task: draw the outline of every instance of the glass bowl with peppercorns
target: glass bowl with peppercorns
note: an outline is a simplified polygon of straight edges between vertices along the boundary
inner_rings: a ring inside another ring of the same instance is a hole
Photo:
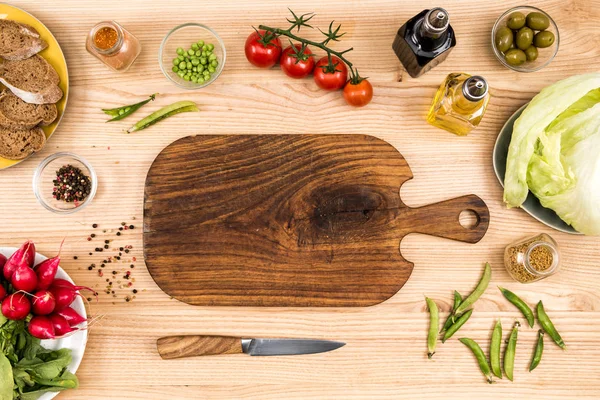
[[[97,176],[92,166],[83,158],[71,153],[61,152],[52,155],[43,160],[36,169],[33,180],[33,187],[34,193],[39,202],[47,209],[58,214],[68,214],[76,212],[91,203],[97,191]]]

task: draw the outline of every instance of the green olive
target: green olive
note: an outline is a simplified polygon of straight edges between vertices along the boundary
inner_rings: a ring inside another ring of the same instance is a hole
[[[515,40],[516,44],[519,49],[524,50],[528,48],[532,44],[534,36],[533,30],[527,27],[523,27],[516,33]]]
[[[529,46],[525,51],[527,61],[534,61],[537,59],[538,55],[538,51],[536,47],[534,46]]]
[[[505,27],[500,27],[496,33],[495,38],[495,44],[497,49],[503,53],[509,49],[513,43],[513,33],[509,28]]]
[[[526,19],[525,15],[520,12],[515,12],[510,14],[507,20],[507,27],[513,30],[518,30],[525,26],[526,20]]]
[[[552,32],[548,31],[541,31],[536,34],[534,38],[533,43],[536,47],[541,48],[545,48],[549,47],[553,45],[555,41],[555,36]]]
[[[533,30],[537,30],[542,31],[548,29],[550,23],[549,18],[545,15],[539,12],[530,12],[526,18],[526,22],[527,26]]]
[[[505,55],[505,59],[508,64],[512,66],[518,66],[523,64],[526,60],[526,55],[524,51],[519,49],[510,49]]]

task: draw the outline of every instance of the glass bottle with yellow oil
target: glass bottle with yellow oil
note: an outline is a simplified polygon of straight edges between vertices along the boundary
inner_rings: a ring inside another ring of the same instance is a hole
[[[474,76],[464,73],[454,73],[447,76],[439,88],[435,96],[428,115],[427,120],[432,125],[446,130],[457,135],[464,136],[477,127],[483,117],[485,111],[489,100],[488,84],[484,78],[480,76]]]

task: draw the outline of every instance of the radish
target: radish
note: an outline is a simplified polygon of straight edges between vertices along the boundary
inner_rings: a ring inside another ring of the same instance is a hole
[[[51,339],[55,338],[55,330],[52,322],[49,317],[45,316],[34,316],[29,322],[28,326],[28,330],[31,335],[36,338],[43,339]]]
[[[36,288],[38,281],[36,273],[28,266],[24,265],[20,265],[14,272],[11,279],[11,283],[17,291],[23,291],[29,293],[33,292]]]
[[[73,308],[69,307],[65,308],[55,313],[65,318],[71,327],[75,326],[87,321],[87,319],[86,319],[76,312]]]
[[[51,285],[52,287],[56,287],[65,288],[75,292],[79,290],[87,290],[93,292],[93,293],[96,297],[97,295],[96,291],[89,287],[83,286],[77,286],[70,282],[70,281],[63,279],[55,279]]]
[[[34,267],[37,277],[37,289],[40,290],[44,289],[48,289],[54,280],[57,272],[60,260],[60,258],[58,255],[54,257],[41,262]]]
[[[62,336],[67,334],[79,330],[76,328],[72,328],[66,319],[58,314],[51,314],[49,317],[54,329],[55,334],[57,337]]]
[[[77,291],[73,291],[67,288],[61,287],[51,286],[49,290],[55,298],[55,310],[58,311],[62,310],[67,307],[71,305],[77,296],[80,295]]]
[[[46,315],[51,314],[54,310],[56,303],[54,297],[50,291],[46,290],[40,290],[33,295],[32,308],[33,314],[38,315]]]
[[[7,295],[6,288],[5,290],[4,286],[0,285],[0,300],[3,300]]]
[[[23,266],[32,267],[35,257],[35,244],[31,241],[27,241],[14,253],[8,258],[3,268],[3,274],[5,278],[10,281],[15,271],[18,267]]]
[[[2,254],[0,254],[0,269],[3,269],[5,264],[6,264],[7,260],[7,258]]]
[[[30,311],[31,306],[29,301],[27,297],[24,293],[13,293],[5,298],[2,302],[1,309],[3,315],[7,318],[11,320],[21,320],[27,317]]]

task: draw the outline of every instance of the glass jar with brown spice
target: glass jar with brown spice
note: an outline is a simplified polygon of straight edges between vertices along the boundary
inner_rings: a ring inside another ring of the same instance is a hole
[[[136,59],[141,51],[141,46],[139,40],[132,34],[123,27],[114,21],[104,21],[94,26],[88,35],[86,42],[86,48],[88,52],[96,57],[113,70],[118,71],[126,71]]]
[[[538,235],[514,242],[506,247],[504,255],[504,260],[505,266],[510,275],[516,280],[522,283],[529,283],[534,282],[552,275],[559,269],[560,261],[560,254],[556,241],[546,234],[543,233]]]

